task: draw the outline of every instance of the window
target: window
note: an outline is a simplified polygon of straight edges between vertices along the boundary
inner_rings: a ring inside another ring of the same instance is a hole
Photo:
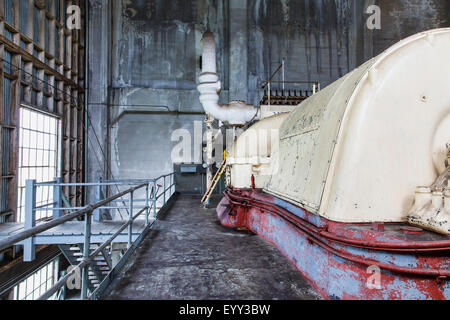
[[[1,143],[2,149],[2,165],[1,170],[2,176],[8,176],[10,173],[9,163],[10,149],[10,139],[11,133],[8,128],[2,127],[2,139]],[[7,78],[4,78],[3,88],[4,92],[3,97],[3,113],[2,122],[7,125],[11,123],[10,105],[11,103],[11,80]],[[8,205],[7,201],[8,197],[8,179],[1,179],[0,192],[0,212],[4,212],[8,209]],[[5,217],[0,217],[0,222],[5,222]]]
[[[11,41],[13,40],[13,36],[11,32],[12,31],[10,31],[7,29],[5,29],[4,32],[6,38]]]
[[[29,276],[24,280],[14,287],[14,300],[36,300],[53,286],[56,282],[57,277],[57,273],[59,268],[58,264],[59,264],[58,258],[55,259]]]
[[[34,28],[33,39],[36,44],[40,43],[39,42],[39,9],[36,7],[34,7],[34,19],[33,17],[34,23]]]
[[[5,20],[8,24],[12,25],[12,0],[4,0],[4,15]]]
[[[20,47],[24,50],[26,50],[26,47],[27,45],[25,41],[22,40],[24,39],[20,39]]]
[[[49,22],[48,18],[45,18],[45,51],[48,52],[49,52]]]
[[[58,22],[60,19],[60,5],[59,0],[55,0],[55,18]]]
[[[24,222],[25,188],[26,180],[34,179],[38,182],[46,182],[54,180],[58,176],[59,138],[59,132],[60,120],[54,116],[25,107],[20,107],[20,114],[19,160],[19,174],[17,222]],[[42,206],[53,202],[53,190],[50,188],[36,188],[36,206]],[[52,215],[51,209],[46,211],[36,211],[36,220],[44,219]]]
[[[55,58],[59,60],[59,29],[60,28],[56,27],[55,32],[55,52],[54,54]]]
[[[20,3],[20,24],[21,32],[24,34],[28,33],[27,32],[27,0],[21,0]]]
[[[4,72],[8,74],[9,74],[13,73],[11,71],[12,55],[9,51],[5,50],[4,53]]]

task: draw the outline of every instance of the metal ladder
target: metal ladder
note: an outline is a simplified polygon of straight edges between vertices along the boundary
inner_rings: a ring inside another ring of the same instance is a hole
[[[212,181],[211,180],[211,184],[208,188],[201,201],[202,204],[204,204],[211,196],[221,177],[225,170],[226,166],[226,159],[225,157],[219,169],[216,173]]]
[[[112,261],[110,255],[104,249],[102,253],[97,256],[89,266],[88,275],[88,288],[91,293],[97,288],[106,276],[112,269]],[[78,265],[83,259],[83,247],[82,243],[77,245],[58,245],[61,251],[72,266]],[[90,249],[90,254],[94,252],[98,248],[99,244],[91,244]]]

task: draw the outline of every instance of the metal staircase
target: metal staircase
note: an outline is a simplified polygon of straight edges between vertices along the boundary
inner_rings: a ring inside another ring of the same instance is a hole
[[[110,255],[106,250],[103,250],[101,255],[98,255],[92,262],[89,266],[88,275],[88,288],[91,293],[97,288],[106,276],[112,269],[112,263]],[[83,259],[83,244],[77,245],[58,245],[61,251],[72,266],[78,265]],[[100,246],[98,244],[90,244],[90,255]]]

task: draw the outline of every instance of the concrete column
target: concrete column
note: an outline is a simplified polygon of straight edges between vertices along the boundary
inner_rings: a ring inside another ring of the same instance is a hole
[[[97,177],[106,177],[107,169],[107,154],[108,150],[106,141],[108,124],[107,114],[109,94],[110,55],[111,9],[111,0],[89,0],[89,48],[89,82],[88,103],[89,119],[87,119],[88,137],[89,142],[87,147],[88,157],[88,174],[87,179],[92,182]],[[92,200],[93,194],[88,194],[88,200]]]
[[[248,62],[248,35],[247,0],[230,0],[229,5],[229,34],[230,42],[229,65],[229,94],[230,100],[237,100],[248,101],[248,74],[247,70]]]

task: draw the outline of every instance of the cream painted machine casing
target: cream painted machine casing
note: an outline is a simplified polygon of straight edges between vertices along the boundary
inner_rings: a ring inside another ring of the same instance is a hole
[[[277,170],[272,166],[278,162],[272,161],[272,155],[277,153],[277,149],[279,138],[279,128],[288,116],[288,113],[281,114],[272,116],[259,121],[239,136],[232,149],[227,155],[227,164],[230,168],[232,185],[237,188],[252,188],[252,176],[254,177],[255,187],[261,189],[267,184],[272,174]]]
[[[271,166],[278,169],[267,180],[265,191],[333,221],[346,222],[394,222],[405,221],[414,200],[416,186],[432,184],[441,172],[450,136],[449,120],[450,106],[450,29],[439,29],[418,34],[400,42],[302,103],[280,126],[279,155],[273,153]]]

